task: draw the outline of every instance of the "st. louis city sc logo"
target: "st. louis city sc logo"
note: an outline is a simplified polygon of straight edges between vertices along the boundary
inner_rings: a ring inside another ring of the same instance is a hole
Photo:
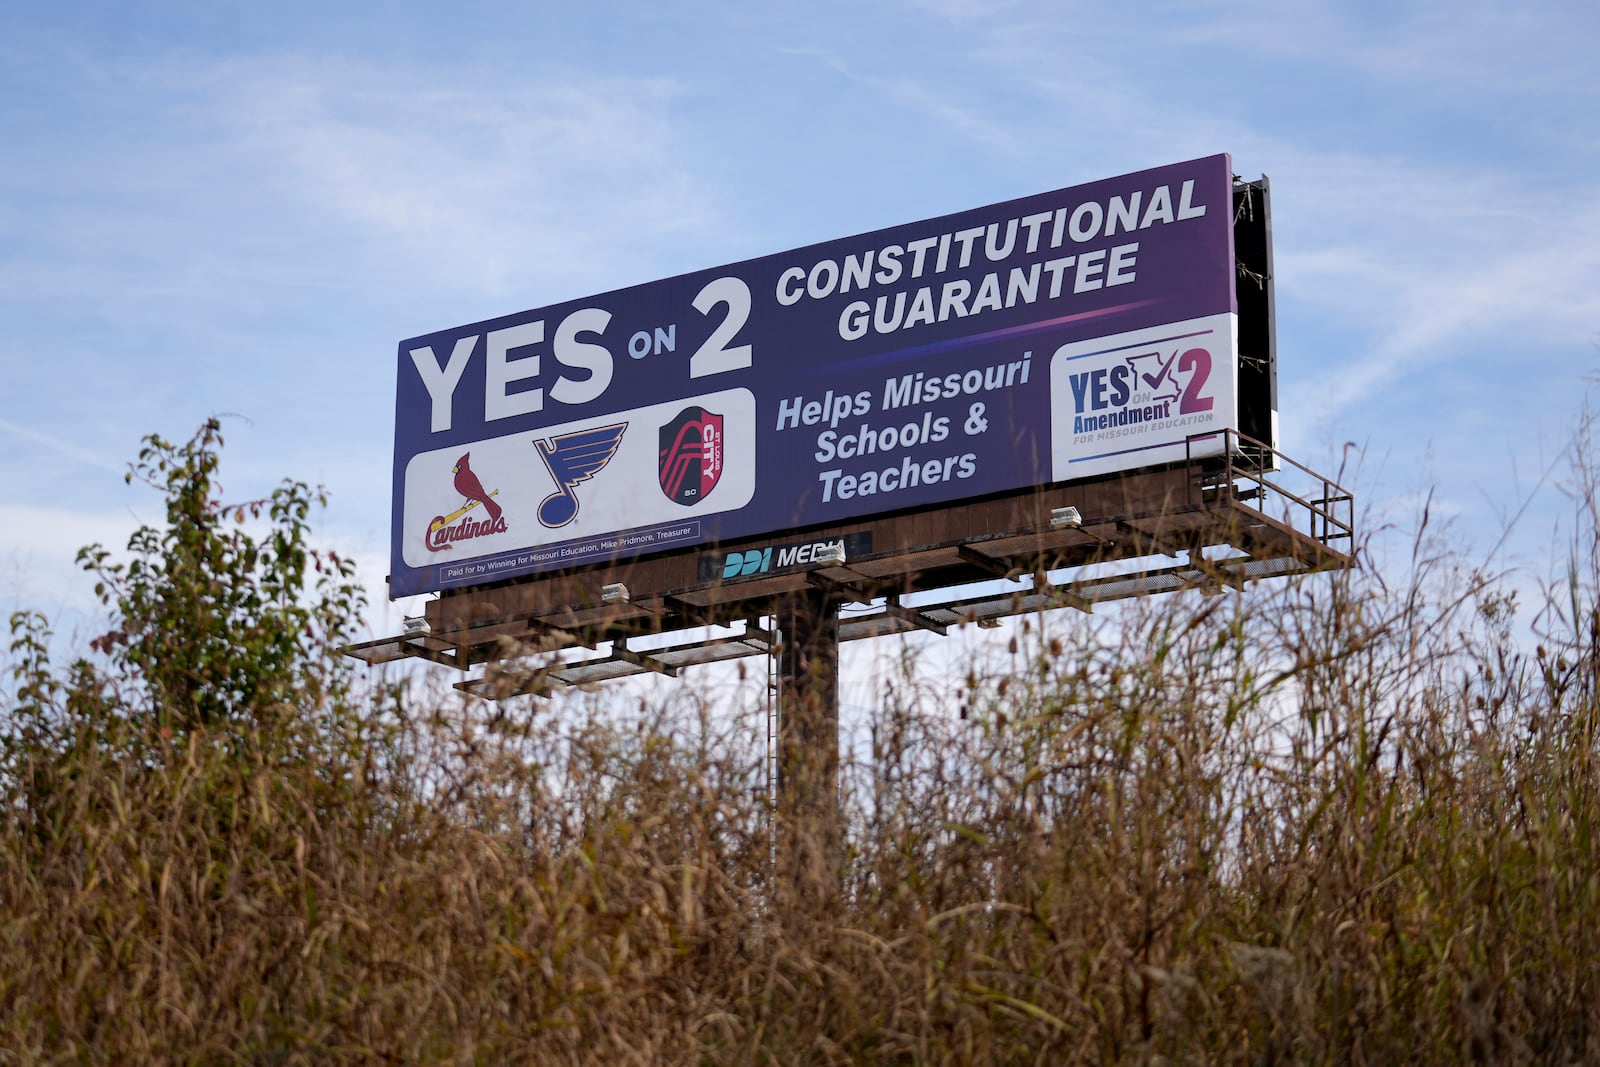
[[[423,541],[430,552],[449,551],[453,542],[506,532],[507,528],[500,505],[492,498],[499,494],[499,489],[485,492],[480,480],[469,465],[470,452],[461,456],[453,468],[454,488],[464,497],[462,506],[447,514],[434,517],[429,524]],[[481,521],[468,514],[481,505],[486,515]]]
[[[658,475],[661,488],[668,499],[686,506],[694,505],[709,495],[718,483],[724,469],[725,453],[724,418],[697,406],[689,406],[660,429]]]
[[[547,441],[535,440],[538,452],[557,487],[556,491],[542,501],[537,512],[540,523],[549,528],[559,528],[573,521],[579,512],[579,502],[574,492],[575,487],[591,478],[608,464],[615,454],[629,423],[624,423],[558,435]]]

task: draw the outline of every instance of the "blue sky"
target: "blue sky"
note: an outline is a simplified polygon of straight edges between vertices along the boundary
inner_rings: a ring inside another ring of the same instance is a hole
[[[396,343],[403,338],[553,302],[1182,159],[1230,151],[1239,174],[1273,179],[1283,449],[1300,462],[1347,478],[1374,519],[1407,526],[1430,490],[1434,517],[1455,517],[1463,546],[1485,553],[1522,500],[1531,502],[1497,561],[1545,573],[1571,507],[1543,476],[1560,455],[1600,360],[1600,80],[1593,75],[1600,16],[1594,3],[1196,3],[1103,5],[936,0],[840,3],[336,4],[68,3],[0,10],[0,607],[36,607],[75,626],[93,601],[71,560],[82,543],[120,547],[133,525],[159,517],[159,501],[121,479],[145,432],[183,438],[210,414],[226,414],[228,497],[248,500],[292,476],[330,489],[322,537],[360,560],[377,602],[386,565]],[[372,625],[397,628],[400,611],[378,608]]]

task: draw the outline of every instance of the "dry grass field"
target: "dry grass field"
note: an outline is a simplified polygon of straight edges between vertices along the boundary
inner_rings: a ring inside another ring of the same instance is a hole
[[[1064,611],[1017,626],[1011,648],[974,663],[960,694],[923,683],[914,655],[872,709],[870,755],[845,766],[846,861],[827,910],[798,916],[772,881],[762,748],[713,693],[695,691],[624,716],[597,700],[504,709],[352,673],[335,655],[359,606],[347,563],[307,546],[308,490],[295,484],[250,505],[272,528],[254,541],[213,497],[220,442],[214,424],[183,445],[152,439],[133,473],[167,495],[170,524],[117,553],[88,550],[83,563],[105,599],[111,628],[85,661],[54,663],[44,619],[16,616],[0,699],[0,1063],[890,1064],[1592,1062],[1600,1058],[1600,563],[1590,471],[1577,462],[1575,507],[1586,519],[1567,576],[1541,604],[1520,603],[1424,527],[1408,566],[1264,584],[1238,594],[1158,598],[1090,616]]]

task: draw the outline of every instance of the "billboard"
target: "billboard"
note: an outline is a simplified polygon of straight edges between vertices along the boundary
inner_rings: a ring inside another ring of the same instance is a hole
[[[397,597],[840,522],[1182,460],[1188,438],[1239,425],[1239,334],[1231,157],[1216,155],[846,238],[412,338],[398,346],[390,594]]]

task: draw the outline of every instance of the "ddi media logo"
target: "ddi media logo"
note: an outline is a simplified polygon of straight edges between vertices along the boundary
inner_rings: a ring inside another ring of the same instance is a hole
[[[700,573],[702,580],[722,579],[728,580],[778,572],[792,568],[811,565],[824,550],[837,547],[851,559],[871,553],[872,539],[870,531],[860,531],[839,537],[768,546],[701,558]]]
[[[770,546],[763,550],[753,549],[740,553],[729,553],[726,557],[722,574],[723,580],[766,572],[770,569],[774,548]]]

